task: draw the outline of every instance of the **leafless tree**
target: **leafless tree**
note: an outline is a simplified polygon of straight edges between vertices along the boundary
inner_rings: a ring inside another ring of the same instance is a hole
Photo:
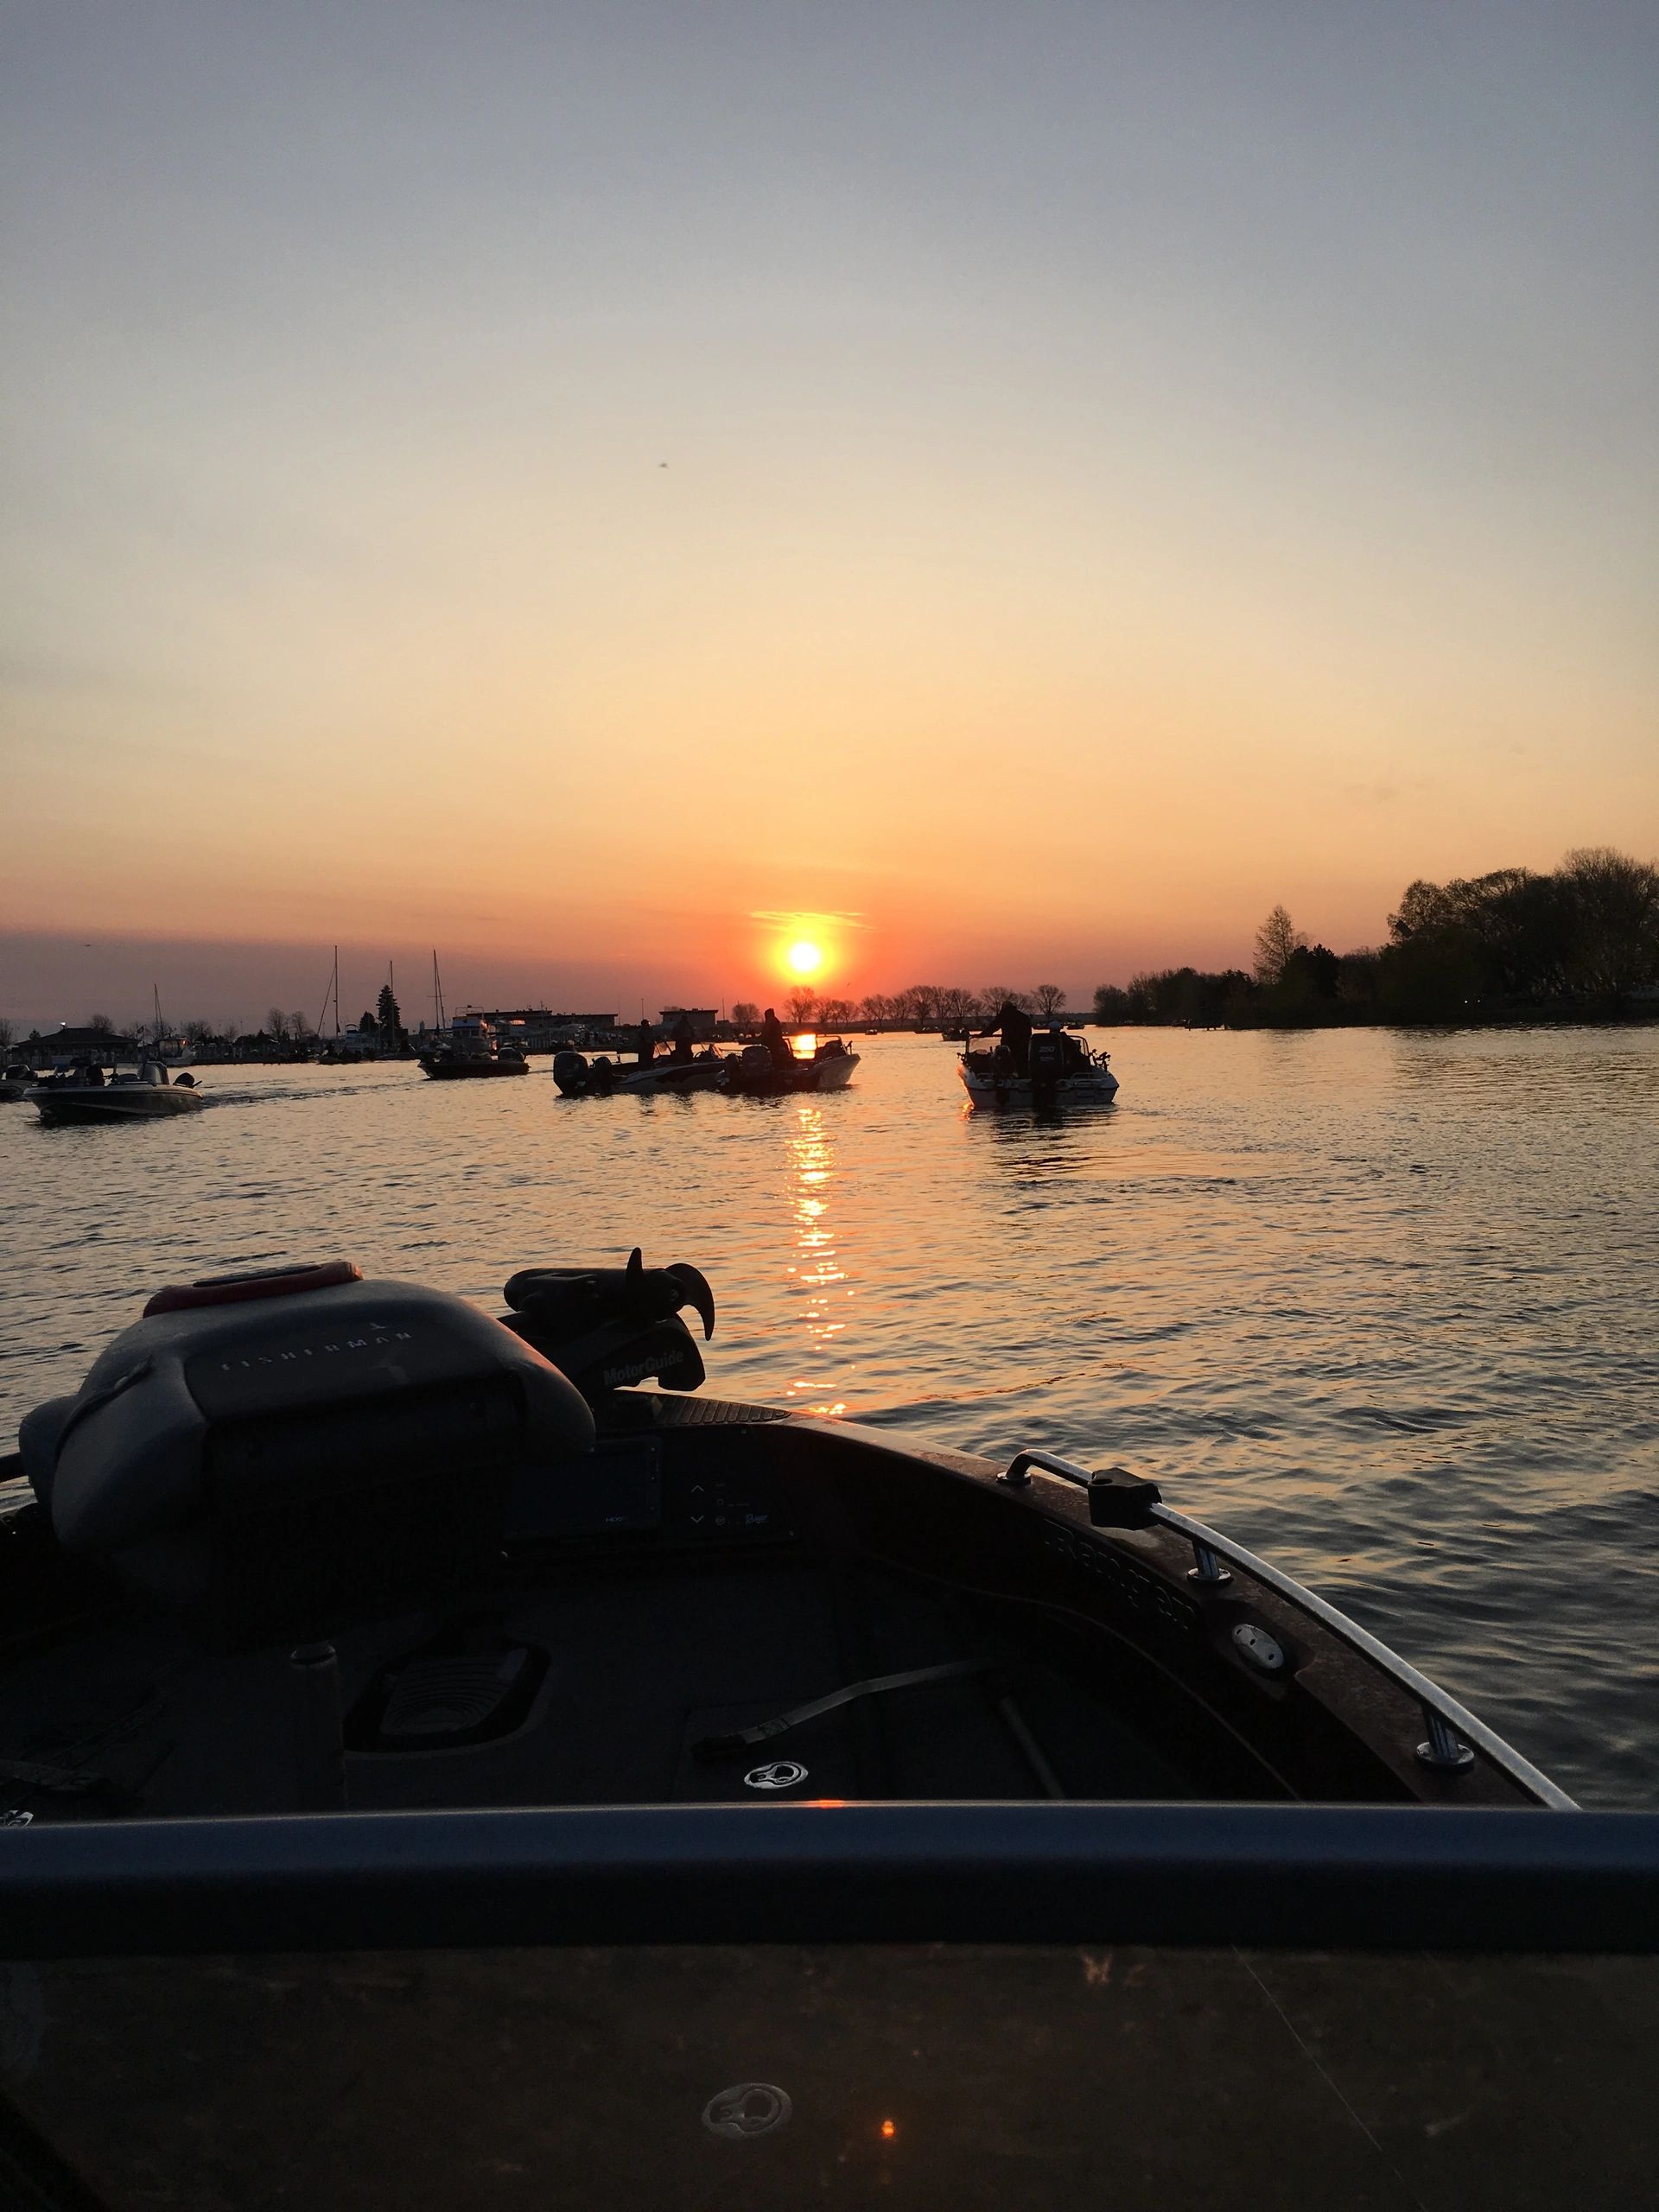
[[[798,988],[789,995],[786,1004],[791,1023],[798,1027],[810,1027],[815,1020],[817,1007],[817,995],[807,988]]]
[[[1032,1007],[1031,995],[1011,986],[987,985],[978,994],[979,1009],[988,1018],[995,1016],[1005,1002],[1011,1002],[1022,1010],[1029,1012]]]
[[[1038,986],[1033,995],[1037,1012],[1046,1019],[1065,1011],[1066,995],[1060,986],[1051,983],[1044,983]]]
[[[758,1027],[760,1020],[760,1011],[757,1004],[748,1001],[738,1001],[734,1004],[731,1010],[731,1018],[734,1026],[741,1028]]]
[[[0,1052],[4,1052],[13,1045],[16,1038],[15,1024],[9,1019],[0,1018]]]
[[[288,1032],[288,1017],[285,1012],[278,1007],[272,1007],[267,1010],[264,1025],[265,1033],[274,1040],[282,1041],[286,1038]]]
[[[107,1014],[94,1014],[90,1016],[87,1026],[92,1032],[102,1036],[113,1036],[116,1033],[116,1024]]]
[[[1296,928],[1287,909],[1281,903],[1273,908],[1257,931],[1255,944],[1255,975],[1258,984],[1268,988],[1281,982],[1292,955],[1308,943],[1306,936]]]

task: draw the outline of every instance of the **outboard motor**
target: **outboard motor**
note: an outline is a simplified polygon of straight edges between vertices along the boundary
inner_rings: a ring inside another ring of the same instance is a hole
[[[1065,1040],[1061,1031],[1039,1029],[1033,1032],[1028,1047],[1028,1065],[1034,1103],[1052,1103],[1065,1070]]]
[[[575,1388],[529,1344],[462,1300],[401,1281],[364,1281],[354,1265],[339,1263],[215,1279],[161,1291],[95,1362],[79,1391],[26,1415],[19,1438],[24,1469],[65,1550],[101,1559],[152,1597],[200,1611],[214,1639],[239,1645],[321,1631],[331,1619],[444,1594],[496,1571],[512,1483],[558,1479],[550,1471],[591,1449],[592,1414]]]
[[[535,1268],[513,1274],[503,1294],[512,1311],[505,1324],[556,1365],[590,1401],[649,1378],[676,1392],[696,1390],[706,1378],[702,1358],[679,1312],[690,1306],[702,1319],[705,1341],[713,1334],[715,1306],[709,1283],[698,1270],[683,1262],[646,1270],[639,1247],[633,1249],[625,1268]]]
[[[565,1048],[556,1052],[552,1064],[552,1073],[556,1085],[563,1095],[571,1096],[586,1095],[590,1087],[588,1064],[582,1054],[572,1049]]]

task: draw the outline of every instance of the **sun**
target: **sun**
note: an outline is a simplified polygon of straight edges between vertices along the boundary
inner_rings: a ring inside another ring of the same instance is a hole
[[[822,948],[815,942],[803,938],[791,943],[785,955],[785,963],[791,974],[804,979],[816,975],[823,966],[824,956]]]

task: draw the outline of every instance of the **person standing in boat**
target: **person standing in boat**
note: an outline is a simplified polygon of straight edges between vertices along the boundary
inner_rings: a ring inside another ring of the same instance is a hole
[[[689,1063],[693,1059],[694,1034],[689,1015],[684,1010],[681,1010],[671,1033],[672,1047],[671,1056],[672,1062],[679,1065]]]
[[[783,1070],[790,1065],[793,1057],[789,1042],[773,1009],[768,1007],[765,1011],[760,1036],[775,1069]]]
[[[1029,1072],[1029,1049],[1033,1024],[1028,1015],[1010,999],[1004,1001],[998,1010],[993,1027],[982,1032],[982,1035],[998,1034],[1016,1073],[1023,1077]]]
[[[637,1044],[639,1062],[641,1066],[650,1065],[654,1061],[655,1042],[652,1025],[642,1017],[637,1033]]]

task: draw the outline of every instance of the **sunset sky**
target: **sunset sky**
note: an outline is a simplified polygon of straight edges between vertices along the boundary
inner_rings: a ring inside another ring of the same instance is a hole
[[[1586,842],[1658,855],[1659,11],[1648,5],[1230,3],[480,0],[480,5],[16,3],[0,34],[4,456],[3,1014],[41,1022],[146,1006],[256,1021],[273,998],[311,1012],[339,940],[351,1020],[395,960],[421,988],[435,944],[450,998],[607,1007],[782,995],[782,948],[810,921],[839,990],[1054,979],[1078,995],[1145,964],[1237,962],[1274,901],[1333,946],[1374,942],[1408,880],[1554,862]]]

